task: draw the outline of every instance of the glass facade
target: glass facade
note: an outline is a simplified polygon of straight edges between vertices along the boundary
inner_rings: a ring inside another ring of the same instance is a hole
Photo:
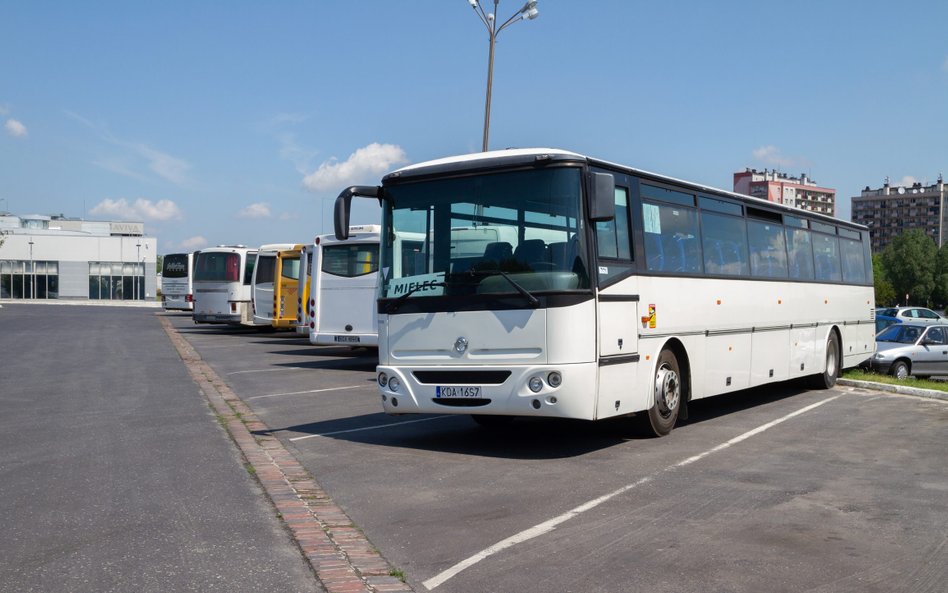
[[[0,298],[9,299],[55,299],[59,297],[59,275],[58,262],[50,261],[0,260]]]
[[[89,298],[105,300],[145,300],[144,269],[142,264],[134,263],[110,262],[89,262]]]

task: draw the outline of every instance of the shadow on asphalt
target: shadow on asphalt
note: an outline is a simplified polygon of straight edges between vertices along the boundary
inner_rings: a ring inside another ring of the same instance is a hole
[[[650,440],[641,427],[644,416],[617,418],[594,422],[587,421],[539,418],[517,418],[507,425],[489,428],[481,427],[466,415],[440,417],[432,415],[389,416],[382,412],[290,426],[257,433],[273,434],[285,431],[305,435],[315,435],[354,443],[508,459],[551,459],[575,457],[632,440]],[[697,401],[690,404],[688,420],[679,422],[677,430],[799,395],[808,391],[801,383],[791,382],[735,392],[724,396]],[[408,423],[413,420],[425,421]]]

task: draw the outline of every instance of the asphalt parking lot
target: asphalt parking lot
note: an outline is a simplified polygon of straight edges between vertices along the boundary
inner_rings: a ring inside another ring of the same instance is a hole
[[[945,444],[948,440],[948,402],[843,387],[814,392],[792,382],[693,403],[690,420],[663,439],[641,439],[621,419],[606,422],[520,421],[502,430],[485,431],[465,416],[385,416],[374,383],[374,352],[314,347],[297,335],[194,325],[187,315],[161,313],[297,458],[416,591],[461,592],[492,591],[649,591],[653,592],[762,591],[944,591],[948,578],[948,472],[945,468]]]

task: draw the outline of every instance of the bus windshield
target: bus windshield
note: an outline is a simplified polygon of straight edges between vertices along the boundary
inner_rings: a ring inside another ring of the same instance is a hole
[[[188,254],[169,254],[164,256],[163,263],[162,278],[187,278],[189,274],[188,263]]]
[[[581,208],[581,168],[567,167],[495,173],[406,183],[386,187],[382,234],[386,242],[383,251],[381,298],[416,297],[449,295],[510,294],[525,290],[530,292],[588,290],[590,286]]]
[[[194,277],[194,281],[239,281],[240,256],[235,253],[213,252],[202,252],[198,256],[195,266]]]

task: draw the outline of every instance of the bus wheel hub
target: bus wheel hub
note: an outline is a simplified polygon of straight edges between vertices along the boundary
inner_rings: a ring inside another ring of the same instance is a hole
[[[678,407],[680,398],[680,382],[677,374],[674,370],[664,367],[659,369],[656,375],[655,390],[655,401],[659,411],[664,417],[673,412]]]

